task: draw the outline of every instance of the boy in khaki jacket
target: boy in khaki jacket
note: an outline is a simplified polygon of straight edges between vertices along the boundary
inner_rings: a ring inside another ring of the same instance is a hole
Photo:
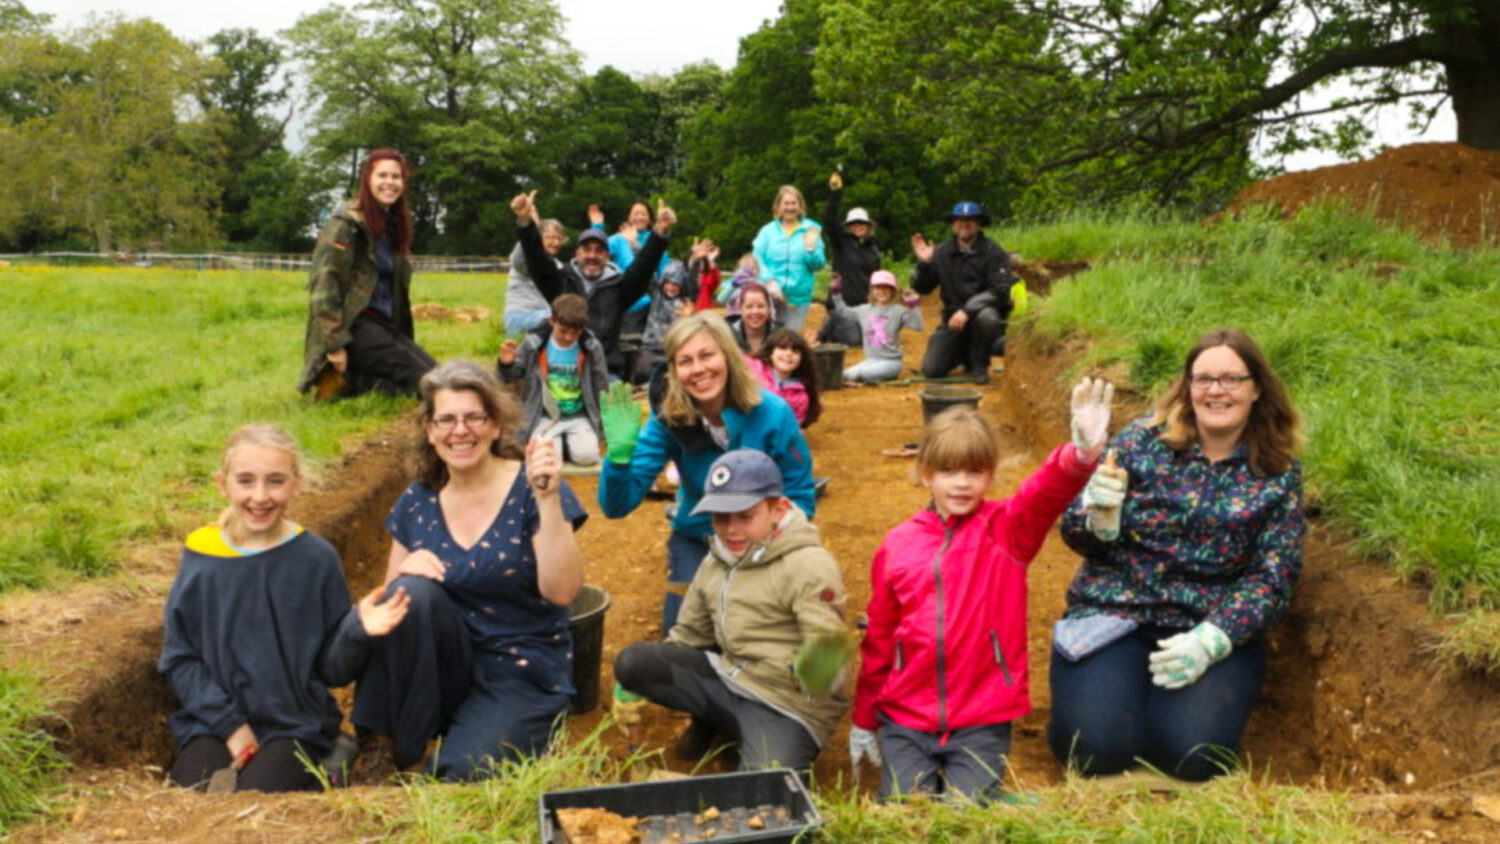
[[[714,531],[709,552],[690,585],[675,624],[664,643],[635,643],[620,653],[615,662],[617,723],[638,723],[641,698],[693,715],[693,722],[677,743],[679,755],[701,756],[716,733],[737,741],[741,770],[783,767],[807,771],[850,704],[842,671],[850,650],[844,615],[846,595],[837,563],[821,545],[818,531],[783,494],[781,474],[774,461],[761,452],[744,449],[726,452],[710,467],[703,496],[693,513],[712,512]]]

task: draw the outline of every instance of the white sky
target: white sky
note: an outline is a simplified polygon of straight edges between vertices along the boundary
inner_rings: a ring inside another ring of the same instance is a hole
[[[566,36],[583,57],[585,70],[591,73],[607,64],[635,75],[671,73],[687,64],[709,59],[728,70],[736,62],[739,40],[779,14],[781,0],[637,0],[627,3],[616,0],[555,0],[567,19]],[[194,0],[22,0],[30,11],[54,14],[54,25],[70,27],[85,23],[90,13],[118,12],[128,17],[155,19],[181,38],[197,41],[225,28],[252,28],[272,34],[293,25],[301,15],[326,7],[333,0],[251,0],[235,3]],[[1396,147],[1419,140],[1450,141],[1457,137],[1452,111],[1447,108],[1423,138],[1405,129],[1405,111],[1388,108],[1374,119],[1377,141]],[[1286,161],[1289,171],[1335,164],[1338,160],[1327,153],[1304,153]]]

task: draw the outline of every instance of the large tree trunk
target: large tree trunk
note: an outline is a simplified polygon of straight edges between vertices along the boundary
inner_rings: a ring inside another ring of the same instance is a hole
[[[1493,3],[1481,2],[1476,4],[1474,26],[1462,28],[1455,26],[1446,34],[1450,44],[1450,59],[1444,63],[1454,111],[1456,116],[1459,142],[1479,149],[1500,151],[1500,12]]]

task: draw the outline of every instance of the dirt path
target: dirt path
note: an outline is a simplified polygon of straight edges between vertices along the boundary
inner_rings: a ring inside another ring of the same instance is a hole
[[[1420,590],[1392,583],[1387,569],[1347,560],[1338,544],[1317,528],[1293,613],[1273,637],[1271,677],[1245,743],[1252,762],[1272,778],[1358,789],[1373,823],[1405,835],[1440,829],[1444,840],[1488,840],[1500,827],[1474,814],[1475,800],[1500,787],[1483,773],[1500,763],[1500,695],[1493,680],[1435,672],[1423,646],[1432,635]],[[6,663],[29,662],[69,697],[56,730],[78,765],[69,788],[86,797],[77,813],[33,829],[27,841],[198,841],[212,829],[221,840],[263,841],[338,840],[343,826],[337,808],[315,796],[277,798],[243,794],[218,803],[159,784],[171,750],[164,719],[172,704],[152,667],[160,646],[160,611],[176,558],[176,548],[160,546],[138,550],[129,584],[89,585],[59,597],[11,596],[0,603],[0,650]],[[808,433],[819,474],[833,477],[816,521],[844,571],[854,614],[868,602],[868,563],[885,532],[924,505],[926,495],[911,479],[911,460],[883,458],[879,450],[918,439],[921,426],[920,386],[829,391],[824,418]],[[612,657],[631,642],[658,638],[667,527],[660,502],[648,502],[628,519],[611,521],[596,514],[594,477],[569,480],[594,515],[579,536],[589,562],[588,581],[610,591],[601,688],[608,694]],[[372,439],[323,472],[322,482],[299,502],[298,518],[339,547],[356,593],[379,580],[388,545],[380,522],[406,482],[400,470],[404,424]],[[999,429],[1005,456],[993,494],[1008,494],[1065,434],[1067,349],[1021,338],[1016,339],[1006,373],[985,389],[981,409]],[[1033,567],[1030,580],[1030,687],[1036,712],[1017,723],[1012,762],[1019,787],[1035,789],[1057,782],[1063,773],[1045,744],[1049,634],[1078,561],[1053,534]],[[847,777],[847,719],[816,765],[820,783]],[[662,709],[648,709],[647,744],[668,745],[685,722]],[[593,728],[606,708],[601,706],[569,723],[575,734]],[[906,338],[906,360],[916,363],[925,337]],[[690,767],[667,752],[663,762],[681,771]],[[612,733],[607,740],[623,753],[623,739]]]

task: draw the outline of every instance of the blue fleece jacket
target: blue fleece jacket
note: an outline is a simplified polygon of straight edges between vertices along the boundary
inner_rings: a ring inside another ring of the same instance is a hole
[[[701,424],[671,429],[653,412],[642,431],[629,465],[606,460],[598,489],[598,501],[606,518],[621,518],[634,511],[668,461],[676,461],[681,478],[678,512],[673,521],[673,531],[701,540],[713,533],[709,514],[690,515],[703,495],[704,482],[711,464],[726,451],[718,447]],[[783,399],[761,388],[761,402],[746,414],[727,407],[721,415],[729,436],[729,450],[747,448],[762,451],[773,458],[782,472],[785,495],[812,519],[816,511],[810,450],[792,411]]]
[[[804,218],[796,229],[788,234],[783,230],[781,220],[773,220],[761,228],[753,241],[753,253],[760,266],[760,281],[764,283],[771,280],[778,281],[786,298],[792,306],[803,307],[811,303],[814,287],[814,273],[826,264],[825,246],[820,235],[813,250],[808,250],[804,243],[804,234],[810,228],[817,228],[812,220]]]

